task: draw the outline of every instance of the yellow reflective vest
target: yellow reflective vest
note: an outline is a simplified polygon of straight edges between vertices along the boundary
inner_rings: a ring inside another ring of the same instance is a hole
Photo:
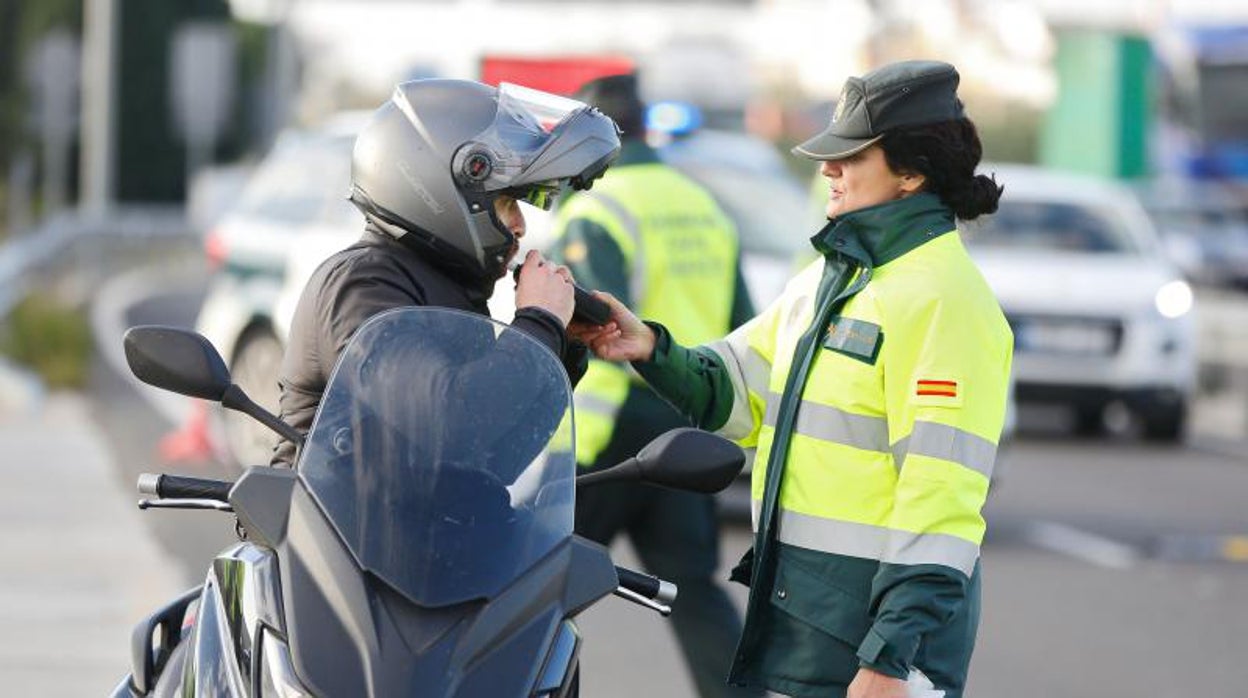
[[[680,341],[695,344],[718,338],[730,330],[739,253],[735,226],[705,189],[651,156],[636,163],[613,167],[591,190],[573,195],[558,209],[553,258],[571,266],[575,273],[586,257],[596,254],[579,240],[569,242],[565,238],[571,221],[587,222],[606,232],[623,258],[619,261],[628,279],[627,297],[620,298],[642,316],[664,323]],[[618,414],[632,386],[641,384],[621,365],[592,359],[575,392],[577,462],[589,466],[612,439]]]

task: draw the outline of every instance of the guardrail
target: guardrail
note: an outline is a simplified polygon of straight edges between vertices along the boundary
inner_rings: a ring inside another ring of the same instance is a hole
[[[194,233],[182,206],[132,205],[116,208],[103,215],[86,215],[79,212],[71,212],[58,215],[28,231],[14,236],[0,245],[0,318],[5,317],[23,296],[34,273],[47,266],[81,240],[101,241],[109,237],[120,242],[164,238],[188,237]]]

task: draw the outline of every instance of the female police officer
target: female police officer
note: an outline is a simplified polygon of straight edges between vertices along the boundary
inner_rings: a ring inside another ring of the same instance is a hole
[[[690,349],[675,344],[662,326],[643,323],[614,301],[612,322],[597,330],[582,328],[579,334],[602,359],[629,360],[655,389],[698,424],[758,449],[752,477],[756,544],[732,576],[752,587],[745,625],[729,680],[797,696],[905,697],[911,683],[930,682],[948,698],[961,697],[977,628],[980,591],[979,548],[986,527],[981,514],[1005,412],[1013,338],[993,295],[963,247],[954,221],[995,211],[1002,188],[974,171],[982,154],[978,137],[956,94],[958,75],[953,66],[928,60],[892,64],[846,82],[828,128],[793,151],[818,162],[829,183],[828,224],[811,239],[822,258],[797,275],[771,307],[722,340]]]

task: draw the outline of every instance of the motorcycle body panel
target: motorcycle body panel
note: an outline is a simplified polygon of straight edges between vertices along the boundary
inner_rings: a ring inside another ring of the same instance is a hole
[[[615,588],[614,568],[602,546],[575,537],[494,599],[439,609],[423,609],[358,570],[310,498],[296,486],[292,498],[290,535],[279,548],[293,573],[284,576],[278,572],[278,553],[250,543],[237,544],[218,556],[202,590],[193,627],[170,657],[151,696],[163,698],[426,695],[471,698],[491,696],[566,696],[576,672],[581,638],[569,618]],[[291,618],[290,634],[282,617]]]
[[[153,690],[145,694],[122,682],[132,696],[254,698],[297,696],[495,698],[562,698],[576,693],[580,638],[570,618],[617,587],[618,579],[606,549],[571,534],[575,465],[572,455],[571,392],[563,368],[550,351],[522,333],[479,316],[441,309],[387,311],[364,325],[343,353],[294,472],[255,468],[242,477],[229,496],[245,539],[215,558],[201,592],[193,627],[170,653]]]

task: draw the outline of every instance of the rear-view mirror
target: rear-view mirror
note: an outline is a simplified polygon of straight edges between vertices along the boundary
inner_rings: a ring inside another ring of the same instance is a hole
[[[213,345],[202,335],[183,329],[161,326],[138,326],[127,330],[123,342],[127,362],[134,375],[147,384],[187,396],[221,403],[226,408],[243,412],[254,418],[278,434],[296,444],[302,444],[304,438],[302,434],[257,404],[240,388],[233,384],[226,364]]]
[[[136,326],[125,332],[123,343],[126,359],[132,373],[144,383],[187,396],[220,402],[231,385],[231,378],[225,363],[213,345],[201,335],[184,329],[161,326]]]
[[[744,467],[745,454],[737,445],[719,436],[695,428],[678,428],[662,434],[641,450],[636,456],[608,469],[580,476],[577,480],[578,486],[614,481],[639,481],[681,490],[713,494],[728,487]]]

